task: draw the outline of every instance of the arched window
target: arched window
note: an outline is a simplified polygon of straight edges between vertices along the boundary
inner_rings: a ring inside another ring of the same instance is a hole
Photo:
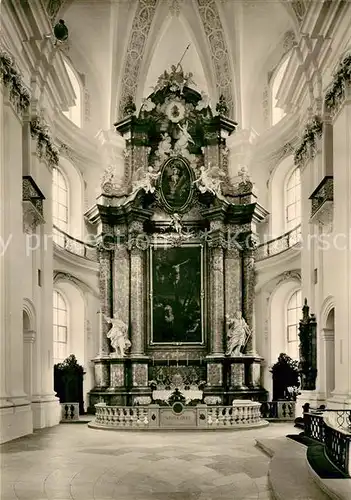
[[[68,186],[65,178],[61,172],[58,168],[54,167],[53,170],[53,185],[52,208],[53,224],[63,231],[67,233],[69,229],[68,218],[68,201],[69,199]],[[54,229],[54,242],[64,247],[63,235]]]
[[[271,111],[272,121],[272,125],[277,124],[286,114],[283,109],[277,107],[277,94],[283,78],[289,61],[289,57],[286,57],[280,65],[276,71],[273,77],[271,87],[272,96],[271,99],[272,108]]]
[[[54,289],[53,296],[53,360],[54,364],[62,362],[67,357],[68,347],[68,309],[66,301],[62,294]]]
[[[286,204],[285,202],[286,210],[286,231],[288,231],[300,224],[301,220],[301,189],[300,168],[298,167],[293,170],[293,171],[288,179],[286,186],[285,196]]]
[[[287,307],[286,315],[287,343],[287,353],[291,358],[295,359],[299,359],[299,338],[298,336],[299,322],[301,318],[302,301],[301,296],[301,290],[299,289],[292,294],[288,302]]]
[[[66,61],[63,61],[70,80],[72,86],[75,94],[75,105],[70,107],[68,111],[62,113],[76,125],[81,128],[82,124],[82,99],[81,95],[82,91],[81,89],[81,85],[77,77],[70,64]]]

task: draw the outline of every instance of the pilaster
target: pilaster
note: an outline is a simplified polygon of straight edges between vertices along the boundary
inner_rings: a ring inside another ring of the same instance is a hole
[[[335,276],[334,285],[335,307],[335,377],[336,385],[332,397],[340,400],[344,398],[351,403],[351,372],[350,368],[351,358],[351,284],[350,280],[351,270],[351,254],[350,250],[351,232],[351,104],[351,85],[345,88],[344,100],[334,118],[333,129],[333,158],[334,170],[333,174],[334,186],[334,249],[336,266],[334,272]]]

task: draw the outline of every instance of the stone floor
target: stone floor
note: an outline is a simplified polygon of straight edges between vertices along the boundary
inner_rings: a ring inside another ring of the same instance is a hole
[[[278,423],[262,429],[242,431],[192,432],[157,432],[109,431],[89,429],[86,425],[65,424],[1,445],[1,500],[109,500],[218,500],[267,500],[271,498],[267,480],[269,458],[255,446],[255,439],[283,436],[294,431],[292,425]]]

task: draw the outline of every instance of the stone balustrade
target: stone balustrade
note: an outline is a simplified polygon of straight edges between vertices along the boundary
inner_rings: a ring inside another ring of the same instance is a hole
[[[261,417],[261,404],[257,402],[240,400],[234,400],[232,406],[219,406],[209,407],[207,411],[207,422],[209,427],[226,427],[249,426],[253,426],[260,425],[263,421]]]
[[[249,400],[235,400],[232,406],[209,406],[201,404],[194,406],[186,406],[178,402],[171,406],[150,405],[146,406],[108,406],[102,402],[95,405],[96,411],[95,420],[88,425],[91,427],[98,428],[121,429],[192,429],[199,428],[204,430],[218,428],[224,429],[260,427],[268,425],[268,422],[262,419],[260,409],[262,404]]]

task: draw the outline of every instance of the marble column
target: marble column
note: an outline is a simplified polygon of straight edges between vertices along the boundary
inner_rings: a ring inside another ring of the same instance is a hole
[[[114,249],[113,270],[113,310],[124,323],[128,325],[129,323],[129,296],[130,276],[129,274],[130,270],[129,253],[126,245],[121,243],[117,243]]]
[[[211,283],[211,291],[210,295],[211,307],[210,325],[211,337],[211,356],[223,356],[224,352],[224,270],[224,252],[222,247],[219,243],[218,245],[211,247],[210,275]]]
[[[130,287],[131,301],[130,305],[131,321],[131,355],[135,357],[144,356],[144,333],[145,329],[144,320],[144,298],[143,294],[144,268],[144,251],[135,245],[130,252]]]
[[[241,278],[242,280],[241,257],[239,249],[232,245],[225,251],[224,259],[225,277],[225,313],[234,318],[235,311],[241,310],[242,299]]]
[[[112,278],[111,251],[104,248],[99,248],[99,265],[100,269],[99,286],[100,297],[99,346],[99,351],[94,367],[95,383],[95,387],[109,387],[110,383],[110,378],[109,365],[107,361],[109,357],[110,349],[109,341],[107,337],[107,333],[112,326],[105,320],[104,316],[110,317],[113,315],[112,306],[112,285],[111,280]]]
[[[100,322],[100,329],[99,357],[108,357],[110,351],[109,342],[106,335],[111,327],[110,324],[105,321],[104,316],[110,317],[113,316],[112,305],[112,285],[111,281],[112,277],[111,255],[111,251],[103,248],[99,249],[99,266],[100,270],[99,285],[101,311]]]
[[[245,351],[246,355],[256,355],[255,328],[255,263],[254,252],[251,250],[245,250],[243,256],[243,315],[252,333],[252,334],[247,343]]]
[[[130,224],[129,233],[130,263],[130,313],[131,335],[132,381],[133,388],[142,388],[146,389],[148,385],[148,363],[145,354],[145,299],[144,295],[145,265],[145,243],[148,239],[143,231],[143,225],[142,221],[135,220]]]

